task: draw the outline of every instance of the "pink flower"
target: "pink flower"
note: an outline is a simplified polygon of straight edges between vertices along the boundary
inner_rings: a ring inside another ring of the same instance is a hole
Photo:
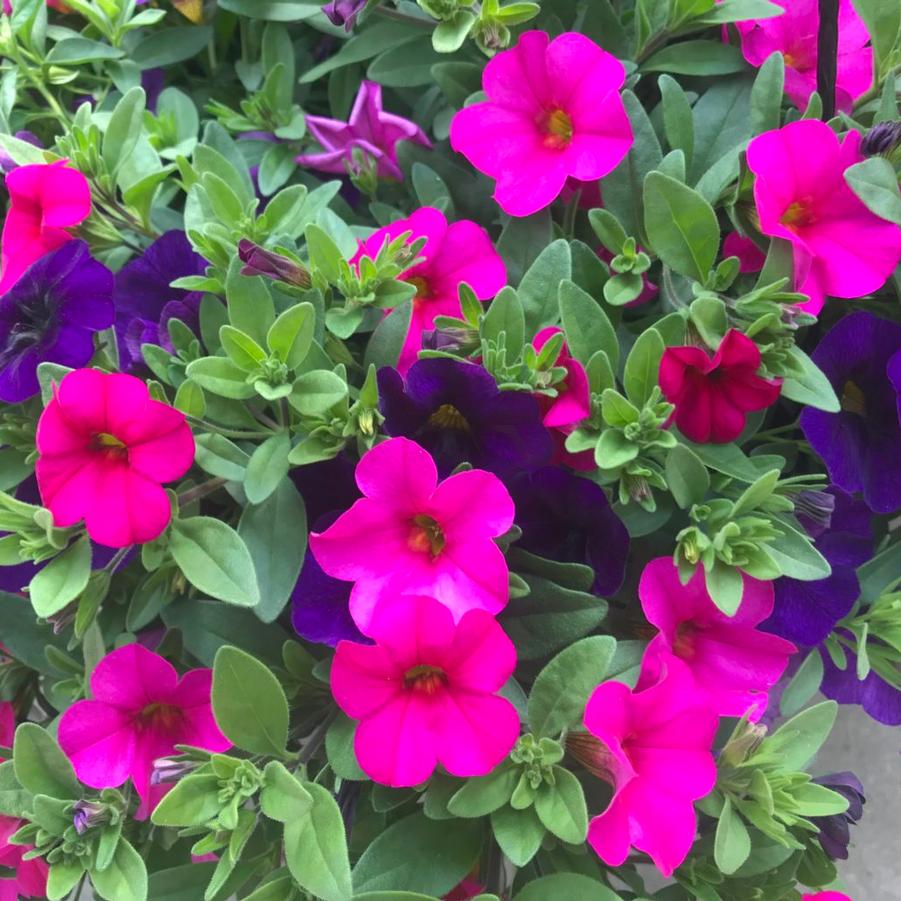
[[[675,405],[674,422],[684,435],[696,443],[727,443],[738,437],[744,428],[746,413],[767,408],[779,398],[782,380],[763,378],[757,374],[761,361],[760,351],[752,340],[737,330],[729,329],[712,358],[705,349],[695,346],[667,347],[661,360],[659,372],[659,385],[667,401]]]
[[[423,206],[406,219],[400,220],[378,230],[361,244],[351,263],[356,266],[364,255],[374,259],[383,244],[409,231],[409,243],[425,236],[426,242],[419,255],[424,261],[401,273],[400,278],[416,286],[411,323],[397,368],[404,375],[415,360],[422,345],[422,334],[433,327],[435,317],[440,315],[460,317],[461,313],[458,290],[460,284],[465,281],[481,301],[491,298],[506,284],[506,268],[486,231],[474,222],[465,220],[449,224],[441,211]]]
[[[306,122],[310,133],[323,148],[322,152],[302,154],[296,157],[296,163],[321,171],[339,174],[355,169],[353,150],[359,149],[376,162],[378,176],[401,180],[403,176],[397,160],[397,143],[407,139],[429,148],[432,144],[416,123],[399,116],[384,111],[382,107],[382,86],[374,82],[363,79],[347,122],[316,116],[306,116]]]
[[[618,867],[626,861],[631,846],[648,853],[661,872],[668,877],[682,863],[696,838],[697,818],[692,802],[710,793],[716,781],[716,767],[710,747],[719,721],[682,662],[672,657],[661,680],[645,690],[633,691],[621,682],[609,681],[597,687],[586,705],[585,726],[602,744],[595,750],[590,768],[611,783],[615,793],[607,809],[591,821],[587,840],[607,866]]]
[[[483,86],[489,100],[460,109],[451,122],[450,138],[453,149],[463,154],[476,169],[497,180],[494,197],[503,210],[513,216],[527,216],[549,205],[559,196],[569,178],[590,183],[610,173],[626,155],[633,142],[631,127],[619,91],[626,77],[623,64],[584,35],[568,32],[551,41],[545,32],[531,31],[524,33],[516,46],[495,56],[484,69]]]
[[[793,246],[796,289],[811,298],[799,307],[815,315],[821,310],[826,295],[847,298],[858,298],[881,288],[901,259],[901,228],[871,212],[844,181],[845,169],[863,159],[859,148],[861,136],[852,130],[841,143],[830,127],[816,120],[802,120],[753,138],[747,151],[748,166],[756,175],[754,195],[762,233],[791,241]]]
[[[66,166],[64,160],[51,164],[38,164],[21,166],[8,173],[5,180],[10,204],[2,234],[0,293],[9,289],[31,264],[47,253],[58,248],[72,237],[66,229],[76,226],[87,218],[91,211],[91,196],[88,182],[81,173]]]
[[[144,382],[130,375],[104,373],[91,369],[79,369],[66,374],[38,421],[36,441],[40,456],[36,465],[36,475],[43,505],[49,508],[58,527],[72,526],[84,519],[88,535],[99,544],[115,548],[152,541],[163,532],[172,517],[169,499],[161,484],[185,475],[194,460],[194,438],[182,412],[151,398]]]
[[[646,649],[639,689],[657,681],[672,655],[680,658],[689,668],[700,691],[707,691],[713,708],[718,715],[739,717],[749,711],[752,720],[758,720],[767,707],[767,692],[780,678],[796,648],[791,642],[756,628],[773,611],[774,591],[772,583],[745,576],[741,606],[732,618],[717,609],[707,592],[703,570],[699,569],[685,586],[681,584],[677,568],[669,556],[652,560],[645,567],[638,587],[644,616],[659,630]]]
[[[108,654],[96,665],[91,677],[92,700],[78,701],[65,711],[59,723],[58,739],[61,747],[71,761],[81,782],[96,789],[122,786],[130,777],[141,800],[143,813],[149,813],[165,792],[166,786],[151,787],[150,777],[155,759],[175,754],[175,744],[186,744],[214,752],[223,752],[232,746],[214,721],[210,700],[212,669],[192,669],[180,678],[172,665],[162,657],[137,644],[129,644]]]
[[[736,26],[740,34],[743,55],[750,64],[760,67],[774,51],[782,51],[785,61],[785,92],[800,110],[806,108],[810,97],[817,89],[817,46],[819,22],[818,0],[773,0],[786,10],[782,15],[762,20],[738,22]],[[870,37],[863,22],[855,11],[851,0],[839,0],[839,37],[837,63],[836,104],[839,111],[850,112],[854,101],[871,87],[873,75],[873,51],[867,45]]]
[[[514,646],[494,619],[483,610],[471,610],[457,622],[443,605],[428,597],[401,597],[379,606],[370,628],[375,645],[365,645],[343,640],[338,644],[331,670],[331,688],[337,704],[349,717],[360,721],[353,744],[360,767],[376,782],[397,787],[418,785],[429,778],[439,763],[452,775],[464,777],[483,775],[504,759],[520,736],[519,717],[511,703],[495,694],[512,674],[517,660]]]
[[[379,444],[363,456],[356,469],[356,483],[364,496],[322,533],[310,534],[310,546],[318,563],[329,576],[356,582],[349,597],[352,616],[364,634],[369,634],[376,606],[382,599],[400,595],[426,595],[437,599],[450,610],[455,621],[471,609],[483,609],[494,615],[507,604],[509,575],[506,560],[493,539],[505,533],[513,523],[514,507],[508,491],[496,476],[483,470],[463,471],[438,484],[435,463],[424,449],[409,439],[398,437]]]
[[[730,232],[726,237],[723,244],[722,253],[723,258],[735,256],[739,259],[739,269],[740,273],[758,272],[762,269],[766,259],[766,255],[750,238],[744,237],[737,232]]]
[[[484,886],[472,879],[465,879],[449,893],[443,896],[444,901],[467,901],[476,897],[486,891]]]
[[[812,894],[806,894],[802,896],[802,901],[852,901],[851,897],[843,893],[832,891],[825,891]]]

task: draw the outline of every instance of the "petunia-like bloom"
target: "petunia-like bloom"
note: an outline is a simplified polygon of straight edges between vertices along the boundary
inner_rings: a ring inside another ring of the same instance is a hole
[[[194,252],[185,234],[177,229],[164,234],[146,249],[142,255],[131,261],[117,273],[115,283],[116,329],[120,358],[120,367],[124,370],[133,369],[143,363],[141,344],[157,344],[170,352],[174,349],[167,330],[170,319],[179,319],[195,332],[199,330],[199,308],[203,294],[170,287],[171,282],[179,278],[204,274],[208,263]]]
[[[493,198],[511,216],[527,216],[549,205],[560,195],[569,179],[591,183],[610,173],[626,155],[633,142],[632,129],[619,92],[625,80],[624,65],[584,35],[568,31],[552,40],[544,31],[528,31],[521,36],[516,46],[495,56],[483,70],[483,87],[488,99],[461,109],[453,118],[450,129],[451,147],[464,155],[475,168],[497,181]]]
[[[438,484],[436,465],[426,450],[407,438],[393,438],[373,448],[362,457],[356,469],[356,482],[364,495],[327,530],[310,534],[310,547],[323,570],[329,575],[356,583],[351,593],[350,607],[355,623],[368,636],[377,604],[386,598],[399,595],[424,595],[433,597],[449,608],[456,620],[470,609],[483,609],[495,615],[508,601],[508,567],[503,554],[493,539],[505,533],[512,526],[514,510],[510,496],[496,475],[480,470],[463,471]]]
[[[56,527],[71,527],[83,519],[89,536],[96,542],[113,548],[152,541],[162,533],[172,517],[169,499],[161,484],[178,479],[188,471],[194,459],[194,438],[182,412],[151,398],[146,384],[133,376],[82,369],[67,373],[38,421],[36,444],[40,456],[36,464],[36,476],[43,504],[51,511]]]
[[[749,237],[744,237],[737,232],[730,232],[724,239],[722,251],[723,258],[735,256],[739,259],[739,271],[743,273],[758,272],[762,269],[766,259],[766,255]]]
[[[806,894],[802,896],[802,901],[854,901],[849,896],[843,893],[834,891],[824,891],[811,894]]]
[[[130,644],[109,653],[97,664],[91,676],[91,700],[78,701],[65,711],[59,723],[58,739],[61,747],[72,763],[79,780],[93,788],[119,787],[131,779],[147,813],[161,799],[165,787],[150,787],[154,760],[176,753],[176,744],[187,744],[213,752],[224,752],[232,745],[216,725],[211,706],[212,669],[194,669],[180,676],[167,660],[139,644]]]
[[[538,555],[562,562],[574,562],[590,566],[595,572],[594,591],[601,596],[612,596],[621,587],[625,574],[629,548],[629,532],[611,507],[603,489],[593,481],[576,475],[561,467],[547,467],[523,476],[512,482],[511,490],[516,508],[516,523],[523,532],[516,546]]]
[[[0,256],[0,293],[7,291],[34,262],[73,238],[67,230],[79,224],[89,216],[91,211],[91,193],[87,180],[80,172],[65,165],[65,160],[50,164],[37,164],[21,166],[6,174],[5,182],[9,197],[9,208],[2,232],[2,252]]]
[[[443,901],[468,901],[475,898],[485,892],[485,887],[471,878],[466,878],[460,883],[449,893],[443,896]]]
[[[375,162],[377,176],[402,180],[403,175],[397,161],[397,144],[401,141],[411,141],[425,147],[431,147],[431,142],[415,122],[385,111],[382,106],[382,87],[378,83],[363,79],[347,122],[318,116],[306,116],[306,122],[309,133],[321,145],[322,151],[303,154],[296,157],[296,163],[324,172],[346,174],[349,167],[355,166],[354,150],[362,151]]]
[[[0,399],[8,403],[19,403],[40,392],[37,371],[40,362],[50,362],[69,367],[81,367],[89,363],[94,353],[94,333],[111,326],[114,320],[113,293],[113,275],[105,266],[91,258],[87,244],[81,240],[68,242],[32,264],[0,299]]]
[[[351,32],[355,25],[357,17],[366,5],[366,0],[330,0],[320,8],[333,25],[344,27],[346,31]]]
[[[482,610],[469,610],[456,624],[448,608],[428,597],[399,597],[380,605],[370,626],[375,645],[364,645],[346,641],[339,642],[331,668],[331,688],[337,704],[349,717],[360,721],[353,744],[360,767],[377,783],[397,787],[418,785],[429,778],[439,763],[454,776],[469,777],[486,774],[508,754],[520,735],[519,716],[510,702],[496,694],[515,669],[516,653],[513,644],[490,614]]]
[[[666,878],[683,862],[696,838],[697,818],[692,802],[710,793],[716,782],[716,767],[711,748],[718,721],[703,692],[698,689],[686,665],[671,657],[662,679],[644,690],[634,691],[621,682],[609,681],[598,686],[586,703],[585,726],[601,744],[595,749],[590,769],[613,785],[614,795],[606,810],[591,820],[587,840],[607,866],[618,867],[626,861],[631,846],[647,853]]]
[[[499,390],[494,379],[481,365],[444,358],[418,360],[403,377],[389,366],[379,369],[378,380],[381,410],[385,417],[384,427],[389,435],[410,437],[427,450],[435,460],[440,476],[447,476],[459,463],[468,462],[475,468],[487,470],[503,478],[534,469],[546,463],[551,455],[551,439],[541,420],[539,402],[527,393]]]
[[[821,817],[811,817],[811,822],[819,828],[818,839],[823,849],[830,858],[844,860],[848,859],[848,848],[850,841],[850,826],[855,825],[863,816],[866,801],[863,785],[854,773],[846,771],[815,778],[813,782],[825,786],[846,798],[849,805],[845,812]]]
[[[880,676],[875,669],[871,669],[865,679],[858,680],[854,656],[850,654],[845,669],[839,669],[825,649],[819,649],[824,665],[824,674],[820,690],[825,697],[836,701],[841,704],[859,704],[869,716],[881,723],[891,726],[901,726],[901,691]],[[852,641],[854,637],[847,633],[845,637]]]
[[[769,689],[777,683],[796,648],[793,643],[756,627],[772,612],[774,600],[773,584],[743,575],[744,584],[741,605],[731,618],[718,609],[708,594],[703,571],[697,570],[688,583],[683,585],[671,556],[650,560],[643,570],[639,586],[639,595],[645,616],[659,631],[647,646],[639,689],[656,681],[672,655],[680,658],[688,667],[700,690],[709,692],[711,706],[718,715],[741,717],[747,713],[751,720],[758,720],[767,707]]]
[[[737,22],[736,26],[741,36],[741,46],[744,57],[752,66],[760,67],[775,50],[783,53],[785,64],[785,92],[799,109],[805,109],[811,96],[817,89],[817,56],[819,17],[818,0],[773,0],[786,11],[780,15],[766,19]],[[871,87],[873,79],[873,50],[868,45],[870,37],[864,23],[855,11],[852,0],[839,0],[836,105],[841,112],[850,112],[854,101]]]
[[[815,316],[822,308],[826,295],[843,298],[861,297],[880,289],[901,260],[901,228],[870,211],[845,182],[844,171],[864,159],[860,151],[861,135],[852,129],[841,142],[830,126],[817,120],[802,120],[753,138],[746,153],[749,167],[755,174],[754,197],[762,233],[788,240],[793,246],[795,288],[811,298],[798,306]]]
[[[898,394],[888,371],[889,364],[901,347],[901,325],[893,321],[879,318],[867,311],[857,311],[840,319],[823,338],[812,355],[812,359],[830,381],[841,402],[841,410],[835,414],[808,407],[801,412],[800,424],[806,438],[825,463],[832,483],[848,492],[861,491],[868,506],[877,513],[890,513],[901,507],[901,425],[899,421]]]
[[[674,420],[680,431],[691,440],[700,443],[727,443],[737,438],[744,430],[746,413],[767,408],[779,398],[782,379],[767,379],[757,374],[762,361],[760,351],[752,340],[737,330],[729,329],[712,358],[705,349],[695,346],[667,347],[661,360],[659,372],[659,385],[666,399],[675,405]]]
[[[385,242],[410,231],[409,244],[426,237],[426,241],[419,254],[423,261],[400,274],[399,278],[416,286],[410,327],[398,361],[398,370],[404,375],[421,349],[423,332],[433,328],[436,315],[458,317],[462,315],[458,291],[460,283],[465,282],[482,301],[494,297],[506,283],[506,269],[487,232],[475,222],[465,220],[449,223],[438,209],[423,206],[406,219],[400,220],[378,230],[361,244],[351,263],[356,266],[363,256],[375,258]]]

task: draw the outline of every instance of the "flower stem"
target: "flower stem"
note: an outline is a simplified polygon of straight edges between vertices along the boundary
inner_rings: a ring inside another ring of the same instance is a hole
[[[215,477],[177,496],[179,507],[181,508],[212,493],[217,490],[226,483],[227,479],[220,477]]]

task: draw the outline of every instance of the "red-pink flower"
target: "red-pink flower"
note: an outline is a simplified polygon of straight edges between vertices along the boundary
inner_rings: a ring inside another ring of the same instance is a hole
[[[804,894],[801,901],[852,901],[851,897],[841,892],[829,891],[824,891],[811,894]]]
[[[383,244],[407,232],[411,232],[408,244],[425,237],[426,242],[419,254],[423,261],[402,273],[399,278],[416,286],[411,322],[397,368],[404,375],[415,360],[422,345],[422,334],[433,327],[435,317],[440,315],[458,317],[461,313],[458,288],[464,281],[481,300],[491,299],[506,283],[506,268],[484,228],[467,219],[449,224],[443,214],[435,208],[423,206],[406,219],[399,220],[378,230],[361,244],[351,263],[356,265],[364,255],[374,259]]]
[[[743,236],[736,232],[730,232],[725,238],[721,254],[725,258],[733,256],[739,258],[739,269],[740,273],[758,272],[762,269],[766,259],[766,254],[749,238]]]
[[[370,646],[342,640],[338,645],[331,669],[331,686],[336,702],[348,716],[360,721],[353,744],[360,767],[376,782],[396,787],[418,785],[430,777],[438,763],[454,776],[468,777],[486,774],[508,754],[520,734],[519,716],[510,702],[496,694],[516,667],[516,649],[495,620],[483,610],[470,610],[457,623],[445,606],[428,597],[403,597],[384,602],[377,610],[369,631],[376,643]]]
[[[91,677],[92,700],[78,701],[65,711],[59,723],[58,737],[61,748],[71,760],[80,782],[97,789],[120,786],[130,778],[142,802],[142,812],[146,815],[165,793],[167,786],[150,786],[154,760],[176,753],[176,744],[185,744],[221,753],[232,745],[220,731],[213,716],[210,700],[212,669],[192,669],[180,677],[167,660],[139,644],[130,644],[108,654],[96,665]]]
[[[507,604],[509,575],[506,560],[493,539],[505,533],[513,523],[514,506],[506,487],[494,474],[481,470],[463,471],[438,483],[435,463],[427,451],[409,439],[397,437],[378,445],[363,456],[356,469],[356,482],[363,496],[324,532],[310,534],[310,547],[323,570],[333,577],[356,582],[350,596],[350,610],[359,628],[368,635],[378,602],[400,595],[423,595],[437,599],[451,611],[456,621],[470,609],[483,609],[494,615]]]
[[[759,68],[774,51],[782,52],[785,62],[785,92],[800,109],[805,109],[811,96],[817,89],[817,52],[819,23],[818,0],[773,0],[786,11],[776,17],[735,23],[741,37],[742,52],[749,63]],[[839,27],[836,90],[836,103],[839,110],[850,113],[854,101],[871,87],[873,78],[873,51],[867,44],[870,37],[851,0],[839,0]]]
[[[615,169],[633,143],[633,134],[619,91],[625,79],[624,65],[584,35],[568,31],[552,40],[543,31],[524,32],[516,46],[495,56],[485,67],[482,84],[488,100],[461,109],[451,122],[450,138],[453,149],[463,154],[476,169],[497,180],[494,198],[507,214],[525,217],[551,204],[561,193],[569,178],[592,183]]]
[[[719,720],[683,663],[672,657],[662,678],[652,686],[638,692],[615,680],[599,685],[589,699],[585,713],[585,726],[602,744],[591,753],[590,769],[611,783],[615,794],[606,810],[591,820],[587,839],[602,860],[611,868],[624,864],[631,846],[648,854],[667,878],[682,863],[696,838],[697,818],[692,802],[710,793],[716,781],[716,765],[710,749]]]
[[[78,225],[91,214],[91,196],[88,182],[80,172],[65,165],[66,160],[51,164],[38,164],[21,166],[8,173],[5,180],[10,204],[2,234],[2,254],[0,258],[0,293],[9,289],[31,264],[47,253],[59,247],[72,237],[66,229]]]
[[[40,456],[36,465],[36,476],[43,504],[51,510],[55,525],[66,528],[84,520],[88,534],[96,542],[113,548],[152,541],[162,533],[172,517],[169,499],[161,484],[185,475],[194,460],[194,438],[182,412],[151,398],[146,383],[131,375],[103,373],[92,369],[79,369],[66,374],[38,421],[36,441]]]
[[[825,295],[854,299],[880,289],[901,260],[901,228],[870,211],[848,186],[843,175],[848,167],[861,161],[860,134],[851,130],[841,143],[831,127],[816,120],[801,120],[753,138],[747,150],[748,167],[756,174],[754,193],[761,232],[792,242],[796,289],[811,298],[799,307],[815,315],[823,306]]]
[[[717,608],[707,592],[703,570],[698,569],[688,583],[683,585],[671,556],[653,559],[644,567],[639,586],[639,595],[645,616],[659,631],[646,648],[639,688],[655,683],[673,655],[680,658],[689,668],[699,689],[708,691],[711,705],[719,716],[741,716],[748,712],[752,720],[759,719],[766,709],[769,690],[782,675],[790,657],[797,649],[791,642],[756,628],[774,609],[774,591],[772,583],[745,576],[742,600],[736,615],[729,617]]]
[[[738,437],[744,428],[746,413],[764,409],[773,404],[780,396],[781,380],[763,378],[757,374],[761,363],[760,351],[752,340],[737,330],[731,329],[726,334],[712,358],[705,349],[695,346],[667,347],[661,360],[659,372],[659,385],[667,401],[675,405],[674,421],[684,435],[697,443],[727,443]]]

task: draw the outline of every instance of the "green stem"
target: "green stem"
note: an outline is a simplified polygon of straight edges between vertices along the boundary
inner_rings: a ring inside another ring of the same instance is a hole
[[[185,417],[191,425],[193,425],[200,429],[234,439],[244,439],[251,440],[270,437],[273,431],[269,430],[263,431],[238,430],[223,428],[205,420],[192,416],[186,414]]]
[[[219,489],[227,480],[221,477],[215,477],[177,496],[178,503],[180,508],[185,507],[191,503],[204,497]]]
[[[437,23],[432,20],[417,16],[410,15],[396,9],[379,5],[374,8],[374,13],[386,18],[414,25],[431,30],[435,28]]]
[[[40,77],[35,74],[33,66],[23,59],[18,43],[13,38],[9,45],[8,52],[10,57],[16,64],[19,72],[25,75],[31,85],[44,99],[56,118],[64,125],[68,126],[70,122],[70,116],[61,106],[55,97],[48,91]]]

